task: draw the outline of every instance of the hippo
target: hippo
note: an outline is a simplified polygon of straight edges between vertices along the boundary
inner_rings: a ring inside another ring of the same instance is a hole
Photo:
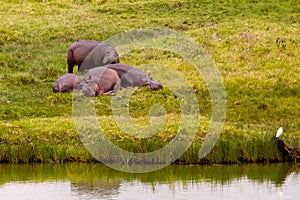
[[[61,76],[53,83],[52,90],[55,94],[55,92],[60,92],[64,93],[73,91],[74,88],[80,83],[81,79],[78,75],[73,74],[69,73],[68,73]]]
[[[96,67],[114,63],[119,63],[119,57],[118,53],[114,48],[113,46],[105,42],[96,41],[90,40],[76,40],[78,41],[69,46],[68,51],[67,59],[68,67],[68,73],[73,73],[73,69],[76,64],[78,67],[78,71],[83,72],[86,70]]]
[[[125,64],[118,63],[116,64],[112,64],[105,66],[109,69],[112,69],[116,71],[121,80],[120,86],[123,87],[133,87],[138,86],[136,87],[141,87],[145,86],[152,90],[155,90],[162,89],[162,85],[158,82],[154,81],[152,77],[149,75],[147,75],[141,70]]]
[[[120,83],[120,79],[116,71],[114,70],[103,67],[98,67],[88,70],[88,71],[84,78],[81,82],[79,91],[83,92],[86,96],[91,96],[110,95],[114,95],[117,90],[119,89]]]

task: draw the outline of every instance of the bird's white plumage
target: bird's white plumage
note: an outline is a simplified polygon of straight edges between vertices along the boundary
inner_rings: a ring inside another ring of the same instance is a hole
[[[283,132],[283,128],[281,127],[277,130],[276,137],[277,139]]]

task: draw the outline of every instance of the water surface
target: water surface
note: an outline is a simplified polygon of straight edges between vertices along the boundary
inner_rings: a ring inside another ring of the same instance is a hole
[[[37,200],[44,199],[62,199],[66,200],[83,199],[131,199],[135,200],[154,199],[223,199],[241,199],[245,200],[256,199],[298,199],[300,196],[300,166],[289,163],[281,163],[279,164],[258,164],[236,165],[193,166],[173,165],[158,171],[142,174],[130,174],[117,171],[99,164],[73,164],[51,165],[0,165],[0,199],[25,199]]]

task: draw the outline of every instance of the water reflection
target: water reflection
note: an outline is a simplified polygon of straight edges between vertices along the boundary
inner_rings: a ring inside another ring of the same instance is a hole
[[[264,195],[268,194],[270,198],[285,199],[300,196],[300,166],[292,163],[281,163],[279,164],[258,164],[236,165],[193,166],[173,165],[155,172],[140,174],[130,174],[117,171],[99,164],[74,164],[52,165],[0,165],[0,196],[6,199],[40,199],[40,195],[44,196],[44,199],[62,199],[56,196],[63,197],[63,200],[72,199],[174,199],[217,198],[222,198],[239,199],[246,194],[248,199],[262,195],[263,199],[269,199]]]
[[[89,181],[84,181],[72,182],[71,185],[71,191],[77,195],[74,195],[82,198],[83,197],[90,197],[87,199],[91,199],[93,197],[100,197],[104,199],[110,199],[115,196],[117,196],[119,192],[120,186],[122,182],[121,180],[116,179],[114,180],[109,180]]]

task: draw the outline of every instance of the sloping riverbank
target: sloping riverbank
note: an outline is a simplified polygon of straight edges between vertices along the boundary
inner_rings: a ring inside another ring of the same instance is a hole
[[[1,123],[0,154],[0,162],[5,163],[51,163],[74,162],[98,162],[97,159],[93,158],[82,142],[74,124],[73,118],[65,118],[55,117],[53,118],[38,118],[18,121],[7,123]],[[206,132],[207,121],[205,125],[200,127],[193,141],[185,153],[174,162],[185,164],[201,164],[255,162],[273,162],[290,161],[289,156],[284,153],[273,133],[265,133],[249,131],[243,131],[233,127],[225,126],[224,131],[218,140],[211,152],[203,158],[199,159],[199,151]],[[98,118],[103,131],[110,141],[123,149],[133,152],[145,153],[157,150],[168,144],[173,138],[176,133],[176,123],[170,122],[167,126],[166,131],[160,133],[156,136],[145,138],[137,138],[120,131],[116,123],[112,123],[113,117],[104,116]],[[111,162],[117,162],[110,155],[103,153],[101,159]],[[290,136],[289,140],[285,138],[290,144],[296,145],[298,141],[296,136]],[[153,159],[153,163],[163,163],[166,158],[158,157]],[[146,123],[144,118],[135,119],[141,123]],[[143,164],[143,160],[138,161],[132,160],[131,162]],[[173,152],[169,151],[169,156],[173,157]],[[200,118],[204,125],[205,119]]]

